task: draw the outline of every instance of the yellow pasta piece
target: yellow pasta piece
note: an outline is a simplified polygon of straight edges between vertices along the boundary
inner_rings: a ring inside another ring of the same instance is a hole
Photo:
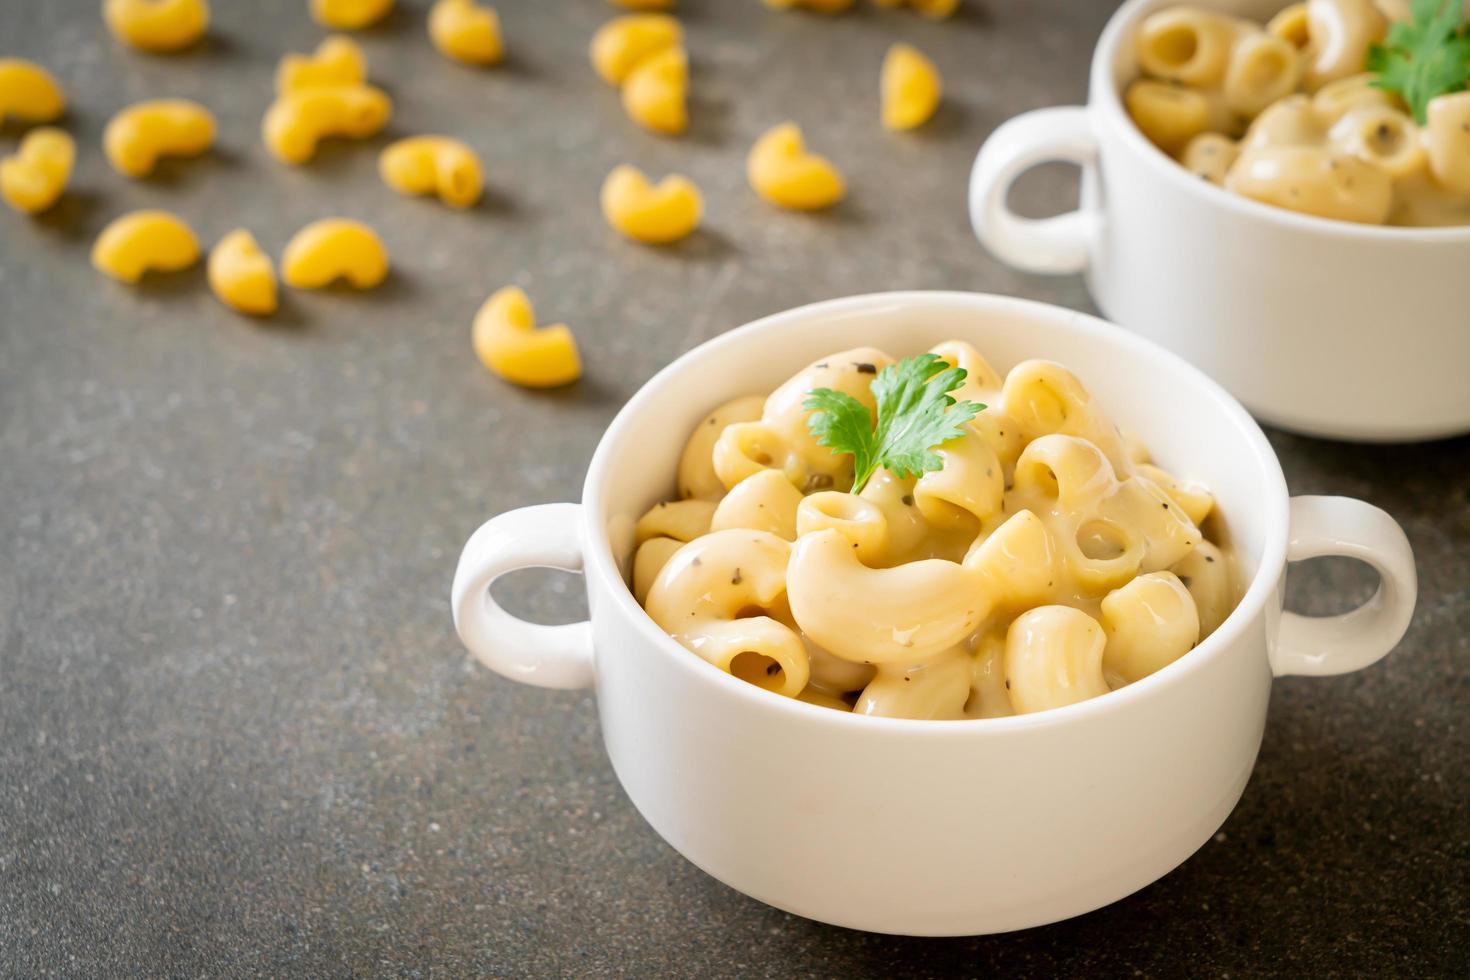
[[[388,273],[389,263],[387,251],[377,234],[365,224],[350,219],[330,218],[316,221],[299,230],[288,243],[282,257],[281,268],[282,277],[289,286],[299,289],[321,288],[341,278],[357,289],[369,289],[381,283]]]
[[[1266,25],[1267,32],[1286,41],[1299,50],[1307,49],[1311,42],[1311,34],[1306,2],[1292,4],[1278,12]]]
[[[1218,186],[1222,187],[1230,168],[1241,153],[1239,145],[1228,137],[1218,133],[1205,132],[1195,137],[1186,145],[1179,158],[1182,165],[1192,173]]]
[[[476,355],[488,369],[509,381],[526,387],[555,387],[575,381],[581,374],[581,364],[574,336],[564,323],[537,328],[530,300],[520,288],[511,286],[502,288],[490,296],[478,312],[473,323],[472,340]]]
[[[1167,83],[1148,80],[1137,80],[1127,88],[1124,99],[1129,114],[1146,137],[1163,151],[1172,155],[1181,152],[1193,138],[1206,130],[1209,125],[1211,110],[1207,99],[1199,91]]]
[[[881,73],[882,118],[884,126],[891,130],[903,130],[915,128],[931,118],[938,107],[942,91],[942,83],[937,69],[932,61],[911,45],[896,42],[889,50],[884,60]]]
[[[845,11],[853,5],[854,0],[763,0],[764,4],[771,9],[786,10],[801,8],[824,14],[833,14]]]
[[[59,198],[67,185],[75,159],[75,144],[71,137],[62,130],[51,127],[43,127],[27,133],[15,154],[0,160],[0,194],[11,207],[26,213],[38,213],[52,206]]]
[[[430,39],[437,49],[447,57],[472,65],[492,65],[502,60],[504,51],[501,27],[496,9],[477,5],[471,0],[437,0],[430,10],[427,27]]]
[[[688,121],[686,99],[688,80],[687,56],[682,48],[676,46],[649,57],[637,65],[623,84],[621,95],[626,113],[636,122],[648,129],[675,136],[686,129]]]
[[[62,89],[50,73],[40,66],[24,59],[0,58],[0,125],[12,117],[28,123],[48,122],[57,118],[65,111],[66,101]]]
[[[407,195],[437,194],[444,203],[456,208],[468,208],[479,200],[483,186],[483,168],[475,151],[459,140],[441,136],[419,136],[400,140],[385,148],[379,159],[379,172],[384,182],[393,189]]]
[[[675,5],[675,0],[609,0],[612,4],[629,10],[648,11],[673,9]]]
[[[312,55],[288,54],[281,59],[276,76],[276,91],[279,96],[306,89],[318,87],[360,85],[366,81],[366,59],[360,46],[349,38],[340,35],[329,37],[320,43]]]
[[[841,172],[826,158],[807,151],[799,128],[795,123],[787,122],[773,128],[761,136],[752,147],[747,160],[747,175],[750,185],[762,198],[781,207],[802,210],[821,209],[837,203],[845,195],[846,185]]]
[[[210,19],[209,4],[204,0],[104,0],[103,9],[104,20],[114,36],[137,49],[158,53],[174,52],[191,45],[205,33]]]
[[[710,532],[712,519],[717,507],[716,503],[706,500],[691,499],[670,502],[662,500],[649,509],[635,524],[635,543],[640,544],[654,537],[665,537],[687,542]]]
[[[139,210],[115,219],[101,233],[94,244],[90,259],[95,268],[120,281],[136,284],[148,270],[177,271],[192,265],[199,258],[200,248],[194,233],[183,221],[168,212],[160,210]]]
[[[931,19],[943,19],[952,15],[960,6],[962,0],[875,0],[877,6],[885,8],[893,8],[907,5],[922,15]]]
[[[628,237],[645,243],[658,244],[678,241],[693,232],[698,226],[703,210],[702,196],[692,181],[681,175],[670,175],[654,186],[639,169],[629,165],[620,165],[611,172],[604,182],[601,193],[601,206],[608,223],[616,230]]]
[[[269,107],[262,124],[262,134],[267,150],[284,162],[301,165],[312,158],[321,139],[328,137],[367,138],[381,130],[391,114],[391,102],[385,93],[371,85],[347,85],[308,88],[281,96]]]
[[[1393,179],[1387,172],[1355,156],[1323,148],[1304,146],[1266,146],[1244,151],[1228,174],[1225,186],[1232,191],[1261,202],[1312,215],[1367,224],[1382,224],[1389,217],[1393,201]]]
[[[322,25],[338,29],[353,30],[366,27],[382,19],[393,8],[394,0],[311,0],[311,12],[314,19]]]
[[[597,73],[610,84],[621,85],[639,63],[663,50],[682,44],[682,27],[674,17],[660,14],[634,14],[617,17],[605,24],[595,33],[590,46],[590,58]]]
[[[682,546],[684,542],[666,537],[654,537],[639,545],[635,554],[633,570],[633,588],[635,596],[641,604],[645,602],[649,590],[664,566],[668,561]]]
[[[215,119],[208,109],[192,101],[180,99],[163,99],[140,102],[117,113],[106,126],[103,137],[104,150],[109,161],[118,172],[138,179],[152,171],[161,156],[192,156],[201,154],[212,145],[216,129]]]
[[[277,310],[277,280],[271,261],[248,230],[237,229],[224,236],[209,253],[206,269],[208,281],[213,292],[226,305],[242,313],[259,316],[269,315]]]

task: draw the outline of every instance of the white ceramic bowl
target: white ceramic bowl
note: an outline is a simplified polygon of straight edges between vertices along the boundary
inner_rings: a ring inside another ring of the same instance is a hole
[[[1357,225],[1304,215],[1245,199],[1193,176],[1147,141],[1125,112],[1119,93],[1137,74],[1134,37],[1145,15],[1183,0],[1129,0],[1111,18],[1094,52],[1088,106],[1043,109],[1009,120],[989,137],[976,160],[970,187],[971,220],[981,241],[1002,261],[1025,270],[1046,273],[1084,272],[1094,300],[1110,319],[1176,351],[1217,379],[1263,420],[1288,429],[1326,437],[1382,441],[1425,439],[1470,432],[1470,313],[1463,281],[1470,266],[1470,227],[1416,229]],[[1013,180],[1037,163],[1057,160],[1078,163],[1084,170],[1080,210],[1041,221],[1019,217],[1005,203]],[[1262,21],[1285,5],[1285,0],[1191,0]]]
[[[1259,427],[1221,388],[1173,354],[1089,316],[1017,299],[961,293],[893,293],[826,302],[772,316],[721,336],[684,355],[645,385],[612,422],[594,456],[580,502],[529,507],[493,518],[469,539],[455,575],[452,600],[458,634],[482,662],[510,678],[550,687],[595,687],[606,749],[628,797],[659,834],[696,865],[747,895],[802,916],[859,929],[919,935],[975,934],[1011,930],[1067,918],[1116,900],[1168,873],[1211,837],[1239,799],[1257,755],[1273,675],[1339,673],[1370,665],[1397,644],[1409,621],[1417,592],[1413,557],[1402,531],[1387,514],[1360,501],[1329,497],[1288,498],[1281,469]],[[1167,468],[1210,485],[1227,520],[1246,591],[1230,620],[1184,658],[1136,684],[1084,703],[1038,714],[985,721],[907,721],[844,714],[771,694],[730,676],[676,644],[645,615],[625,584],[634,521],[649,505],[673,495],[676,466],[686,435],[712,407],[733,397],[772,389],[801,366],[832,351],[868,343],[905,356],[952,337],[972,342],[1001,371],[1031,356],[1060,360],[1074,370],[1121,426],[1142,436]],[[1286,562],[1326,554],[1356,556],[1379,569],[1383,586],[1366,606],[1343,616],[1312,620],[1281,610]],[[585,571],[591,622],[546,627],[517,620],[493,603],[488,587],[501,574],[535,565]]]

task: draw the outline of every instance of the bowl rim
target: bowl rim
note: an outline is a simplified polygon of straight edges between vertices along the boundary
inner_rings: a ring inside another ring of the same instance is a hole
[[[1089,105],[1103,114],[1108,124],[1120,131],[1123,142],[1151,171],[1151,176],[1168,181],[1181,190],[1247,218],[1319,237],[1363,240],[1367,242],[1409,244],[1429,246],[1470,244],[1470,224],[1455,226],[1424,226],[1371,225],[1310,215],[1256,201],[1192,176],[1178,163],[1145,138],[1124,109],[1119,88],[1113,77],[1113,67],[1119,47],[1142,18],[1160,8],[1182,6],[1181,0],[1128,0],[1109,18],[1094,49],[1089,74]],[[1234,11],[1243,0],[1202,0],[1207,6]]]
[[[1233,649],[1273,598],[1285,564],[1288,527],[1288,491],[1280,462],[1261,429],[1244,408],[1216,382],[1172,352],[1099,318],[1051,304],[1002,295],[970,292],[916,290],[863,294],[815,302],[759,318],[706,341],[679,356],[642,385],[615,416],[599,443],[587,471],[581,506],[583,566],[590,593],[596,581],[647,642],[699,682],[724,686],[729,695],[747,701],[752,710],[788,715],[788,719],[843,726],[867,733],[886,730],[894,734],[951,737],[961,734],[996,734],[1075,723],[1089,723],[1165,691]],[[1263,487],[1265,533],[1259,566],[1233,611],[1212,634],[1180,658],[1146,678],[1087,701],[1035,713],[984,719],[915,720],[861,715],[836,711],[765,690],[736,678],[683,647],[655,624],[633,595],[617,564],[603,514],[606,475],[613,465],[613,448],[659,392],[692,363],[721,355],[733,348],[758,342],[764,335],[802,329],[805,324],[858,313],[907,308],[917,304],[956,306],[983,316],[1004,316],[1016,321],[1039,320],[1104,341],[1125,355],[1152,361],[1203,389],[1220,413],[1241,433],[1268,486]]]

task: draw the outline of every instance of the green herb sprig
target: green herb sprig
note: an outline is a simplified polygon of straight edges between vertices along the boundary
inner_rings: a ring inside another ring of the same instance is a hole
[[[969,401],[958,401],[948,393],[962,385],[967,371],[949,365],[935,354],[927,353],[889,365],[879,372],[870,387],[878,408],[876,423],[868,407],[848,393],[827,388],[813,389],[802,405],[812,412],[806,423],[817,442],[838,454],[853,454],[855,475],[851,493],[859,493],[879,467],[886,467],[902,478],[941,469],[944,462],[931,448],[963,435],[963,426],[987,406]]]
[[[1470,21],[1461,21],[1461,0],[1412,0],[1410,21],[1392,24],[1384,44],[1375,44],[1367,55],[1366,68],[1379,76],[1371,83],[1376,87],[1397,93],[1408,106],[1415,120],[1421,125],[1425,124],[1428,103],[1437,96],[1461,90],[1470,85]]]

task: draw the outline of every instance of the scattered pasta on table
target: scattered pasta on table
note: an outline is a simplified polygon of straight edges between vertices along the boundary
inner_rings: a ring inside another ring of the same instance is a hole
[[[41,127],[27,132],[14,155],[0,159],[0,194],[9,206],[24,213],[37,214],[50,208],[58,201],[65,190],[73,168],[76,150],[74,141],[65,131],[52,127]]]
[[[629,165],[620,165],[611,172],[604,182],[601,193],[601,207],[609,225],[627,237],[650,244],[671,243],[685,238],[697,228],[703,211],[703,199],[697,187],[687,178],[678,174],[668,176],[655,185],[638,169]]]
[[[518,385],[535,388],[558,387],[575,381],[581,374],[581,360],[574,336],[565,324],[538,327],[530,300],[521,288],[510,286],[499,290],[489,297],[475,316],[472,331],[473,348],[484,366],[497,375]]]
[[[108,276],[125,283],[137,283],[149,271],[166,272],[180,271],[193,265],[200,257],[200,247],[193,230],[177,216],[163,210],[149,209],[132,212],[116,219],[106,226],[95,241],[91,256],[94,267]]]
[[[197,156],[209,149],[216,134],[216,122],[212,113],[202,105],[186,99],[158,99],[136,103],[120,111],[108,122],[103,135],[104,152],[114,169],[128,177],[141,178],[151,173],[159,159],[166,156],[180,157]]]
[[[114,36],[135,48],[155,53],[168,53],[181,50],[195,43],[206,33],[210,19],[210,8],[206,0],[104,0],[102,9],[105,22]]]
[[[340,280],[359,290],[375,288],[386,278],[389,270],[388,253],[377,233],[363,222],[341,218],[327,218],[312,223],[299,230],[289,241],[282,255],[281,274],[287,285],[297,289],[322,288]]]
[[[210,251],[206,266],[207,278],[212,291],[221,302],[239,312],[255,316],[267,316],[275,312],[278,306],[276,274],[271,261],[248,230],[236,229],[223,237]]]

